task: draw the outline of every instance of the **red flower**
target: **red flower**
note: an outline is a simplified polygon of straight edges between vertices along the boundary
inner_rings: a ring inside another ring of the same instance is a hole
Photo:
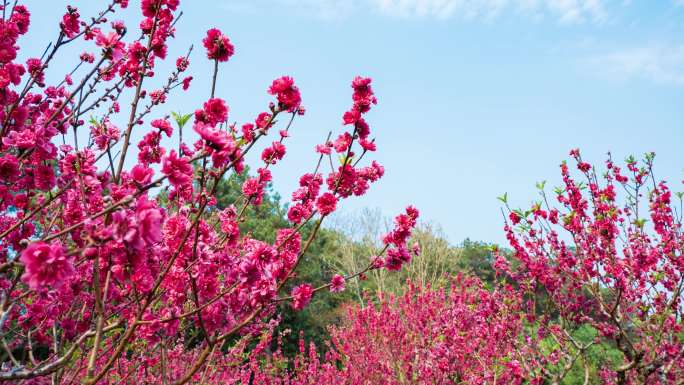
[[[25,267],[25,271],[22,276],[22,280],[35,290],[49,285],[55,287],[59,287],[74,271],[73,266],[68,256],[64,254],[62,245],[59,241],[51,244],[43,242],[37,242],[28,246],[22,253],[20,259]]]
[[[320,214],[325,216],[335,211],[336,207],[337,199],[332,193],[326,192],[319,197],[316,202],[316,206]]]
[[[220,30],[213,28],[207,31],[207,35],[203,40],[203,44],[207,51],[207,56],[209,59],[216,60],[223,62],[227,61],[234,53],[234,48],[228,37],[222,34]]]
[[[186,185],[191,182],[193,171],[188,158],[184,157],[179,158],[175,150],[171,150],[168,156],[164,157],[162,164],[162,173],[168,177],[170,183],[177,187],[180,186]]]
[[[205,124],[201,122],[198,122],[193,125],[193,130],[199,134],[200,136],[207,144],[212,150],[222,151],[228,147],[229,147],[230,139],[227,132],[226,132]]]
[[[26,63],[27,70],[31,77],[35,80],[38,85],[42,85],[44,82],[44,75],[42,61],[38,58],[29,58]]]
[[[269,113],[265,112],[261,112],[263,113],[260,113],[255,121],[256,126],[260,129],[261,132],[266,132],[273,124],[272,117]]]
[[[34,173],[34,182],[37,189],[44,190],[49,190],[54,187],[56,182],[55,177],[54,171],[52,166],[40,165],[35,168]]]
[[[93,63],[94,61],[94,55],[90,53],[86,52],[83,52],[79,57],[81,61],[88,63]]]
[[[293,296],[292,307],[296,310],[301,310],[308,305],[312,297],[313,289],[311,285],[307,284],[302,284],[293,288],[291,295]]]
[[[116,32],[111,32],[106,35],[100,32],[96,36],[96,45],[103,48],[105,54],[108,59],[118,60],[123,56],[124,50],[124,43],[120,40],[120,36]]]
[[[28,30],[30,22],[30,13],[25,6],[21,5],[16,5],[13,9],[10,21],[12,23],[17,27],[17,32],[20,34],[25,34]]]
[[[147,246],[160,242],[162,238],[161,228],[164,216],[160,209],[156,205],[154,202],[146,199],[139,199],[136,211],[136,218],[138,225],[138,236]]]
[[[156,119],[151,122],[151,126],[158,129],[161,132],[165,133],[167,137],[171,137],[173,130],[173,129],[169,121],[165,119]]]
[[[77,35],[80,31],[80,23],[79,19],[80,15],[78,12],[77,8],[71,6],[67,6],[67,13],[64,14],[62,18],[62,22],[60,23],[60,27],[62,31],[68,38],[72,38]]]
[[[203,110],[195,110],[195,120],[201,122],[214,126],[227,120],[229,109],[225,101],[220,98],[212,98],[203,104]]]
[[[276,162],[284,157],[286,151],[286,147],[279,141],[274,141],[271,146],[264,149],[262,153],[261,157],[264,162],[268,164],[276,164]]]
[[[138,164],[131,169],[130,176],[134,181],[140,185],[145,185],[149,183],[154,173],[153,170],[141,164]]]
[[[335,148],[336,152],[341,153],[346,152],[351,144],[353,139],[351,134],[349,132],[345,132],[339,136],[334,143],[333,146]]]
[[[178,57],[176,61],[176,66],[178,71],[181,72],[185,71],[188,67],[189,65],[189,61],[186,57],[180,56],[182,57]]]
[[[325,155],[330,155],[331,153],[332,143],[330,142],[325,143],[327,144],[319,144],[315,146],[315,151],[320,154]]]
[[[352,82],[352,87],[354,91],[352,98],[354,103],[354,108],[362,113],[366,113],[370,108],[370,104],[377,104],[377,98],[375,97],[370,84],[372,80],[369,78],[364,78],[357,76]]]
[[[276,95],[281,109],[293,112],[298,109],[301,103],[301,96],[298,88],[294,84],[294,80],[288,76],[284,76],[273,81],[272,85],[268,89],[269,94]]]
[[[182,81],[182,88],[183,90],[187,90],[190,86],[190,84],[193,79],[193,77],[191,76],[186,76]]]
[[[18,161],[15,155],[7,154],[0,158],[0,179],[4,182],[11,182],[15,180],[19,174],[19,170]]]
[[[242,139],[247,143],[251,142],[254,138],[254,125],[250,123],[247,123],[242,125],[241,129],[242,135]]]
[[[287,215],[289,220],[294,223],[299,223],[306,217],[310,214],[307,210],[305,206],[301,204],[295,204],[289,208]]]
[[[345,278],[339,274],[335,274],[332,279],[330,283],[330,291],[334,293],[344,291],[345,289]]]
[[[141,7],[144,16],[150,18],[160,13],[161,6],[165,5],[171,10],[175,10],[178,5],[178,0],[142,0]],[[125,7],[122,3],[122,7],[125,8]]]
[[[356,110],[352,109],[352,110],[345,112],[343,116],[343,123],[346,125],[355,123],[361,118],[361,114]]]
[[[377,147],[374,141],[371,140],[371,141],[364,139],[360,139],[359,142],[360,146],[365,150],[371,152],[372,152],[376,151]]]

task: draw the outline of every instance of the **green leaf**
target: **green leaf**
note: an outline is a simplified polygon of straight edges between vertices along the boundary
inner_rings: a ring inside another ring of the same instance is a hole
[[[346,156],[340,155],[339,157],[339,161],[341,165],[345,165],[345,161],[346,163],[347,164],[351,164],[353,159],[351,156],[347,158]]]
[[[645,224],[647,221],[647,219],[641,218],[640,219],[636,219],[633,223],[638,227],[641,229],[643,229]]]
[[[507,193],[505,193],[501,196],[497,197],[498,200],[505,204],[507,203]]]
[[[653,273],[653,277],[656,282],[659,282],[665,278],[665,276],[664,272],[661,271]]]
[[[172,116],[177,124],[179,129],[182,129],[185,125],[192,115],[192,113],[184,115],[180,113],[172,112]]]

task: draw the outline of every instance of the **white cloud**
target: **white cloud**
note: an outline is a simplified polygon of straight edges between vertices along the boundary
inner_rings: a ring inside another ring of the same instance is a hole
[[[444,19],[453,17],[470,18],[482,17],[486,18],[496,16],[506,10],[515,11],[519,13],[531,15],[536,17],[549,15],[564,23],[575,23],[587,21],[602,21],[607,16],[604,7],[605,0],[371,0],[381,12],[402,17],[432,17]]]
[[[257,14],[275,9],[304,15],[327,20],[341,19],[347,16],[358,8],[357,1],[363,0],[252,0],[243,2],[239,1],[225,0],[220,4],[225,10],[232,13],[249,14]]]
[[[473,18],[479,16],[490,16],[499,12],[501,8],[508,2],[506,0],[471,1],[455,0],[372,0],[381,12],[397,16],[406,17],[416,16],[421,17],[434,17],[442,19],[448,18],[457,15],[467,18]]]
[[[598,55],[589,58],[584,62],[604,76],[620,80],[625,80],[635,78],[645,79],[660,84],[666,84],[684,86],[684,45],[653,44],[653,45],[626,49]]]
[[[352,0],[274,0],[282,6],[314,16],[325,19],[336,19],[347,16],[357,7],[356,1]]]
[[[463,19],[489,19],[499,16],[506,11],[536,19],[546,17],[565,23],[578,23],[588,21],[601,22],[606,18],[605,3],[626,0],[253,0],[245,3],[228,1],[223,4],[227,9],[256,13],[260,10],[271,9],[274,5],[289,12],[297,12],[307,15],[325,19],[341,19],[354,13],[372,11],[391,16],[408,18],[412,17],[442,19],[458,18]]]

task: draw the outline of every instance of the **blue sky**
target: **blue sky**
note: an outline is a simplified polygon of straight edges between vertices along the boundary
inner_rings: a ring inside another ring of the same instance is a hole
[[[265,91],[273,78],[286,74],[295,77],[308,113],[296,122],[285,161],[273,170],[276,188],[287,199],[299,175],[315,163],[314,145],[323,141],[328,131],[341,132],[341,115],[350,104],[350,80],[357,74],[372,76],[379,104],[367,117],[377,138],[378,150],[374,157],[386,167],[386,175],[365,197],[344,202],[344,210],[351,213],[364,207],[379,208],[389,217],[410,203],[421,209],[423,219],[441,225],[452,243],[467,238],[504,243],[498,195],[507,191],[513,206],[525,206],[537,197],[534,183],[544,179],[557,186],[560,163],[571,148],[579,147],[587,160],[600,164],[609,150],[618,158],[655,150],[657,177],[669,179],[678,191],[684,178],[684,124],[681,116],[684,109],[684,0],[275,0],[231,1],[181,0],[183,15],[178,25],[178,37],[172,42],[169,57],[174,59],[195,43],[190,69],[196,80],[189,92],[175,95],[153,118],[160,117],[169,110],[191,112],[207,98],[211,71],[200,44],[207,28],[218,27],[235,43],[236,55],[220,69],[218,94],[230,103],[230,120],[240,123],[253,119],[271,100]],[[33,13],[32,25],[21,55],[40,56],[47,40],[56,36],[58,22],[67,2],[59,0],[30,0],[24,2]],[[83,46],[64,51],[72,54],[51,67],[49,76],[57,76],[72,66]],[[104,1],[73,1],[83,15],[93,15]],[[114,16],[137,24],[138,1],[132,0],[130,9]],[[170,68],[161,64],[157,70],[162,74]]]

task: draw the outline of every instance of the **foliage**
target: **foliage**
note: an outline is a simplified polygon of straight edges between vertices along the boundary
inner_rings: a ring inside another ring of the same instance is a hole
[[[418,251],[409,265],[398,272],[389,274],[387,271],[375,270],[369,273],[366,280],[354,282],[349,285],[350,290],[354,292],[358,303],[362,306],[366,301],[366,293],[389,293],[397,295],[403,293],[407,281],[423,286],[439,287],[449,283],[449,276],[466,272],[478,276],[487,286],[492,287],[497,280],[492,264],[494,247],[486,243],[473,241],[467,239],[454,247],[446,238],[440,227],[425,222],[416,228],[409,242]],[[379,247],[378,240],[391,224],[377,211],[365,210],[355,215],[336,215],[331,221],[330,228],[335,231],[335,245],[330,253],[323,253],[324,263],[329,264],[334,270],[348,272],[356,271],[367,262],[367,258]]]
[[[276,240],[272,238],[278,229],[288,226],[288,222],[286,216],[286,208],[282,205],[280,196],[272,190],[271,184],[268,184],[264,192],[261,205],[255,206],[248,206],[245,210],[244,220],[239,223],[240,232],[244,234],[249,234],[254,238],[263,240],[271,243]],[[242,186],[250,177],[250,168],[246,166],[244,172],[240,174],[232,174],[219,182],[216,193],[216,209],[223,210],[235,205],[239,205],[243,198],[242,190]],[[312,231],[309,225],[308,231],[305,236]]]

